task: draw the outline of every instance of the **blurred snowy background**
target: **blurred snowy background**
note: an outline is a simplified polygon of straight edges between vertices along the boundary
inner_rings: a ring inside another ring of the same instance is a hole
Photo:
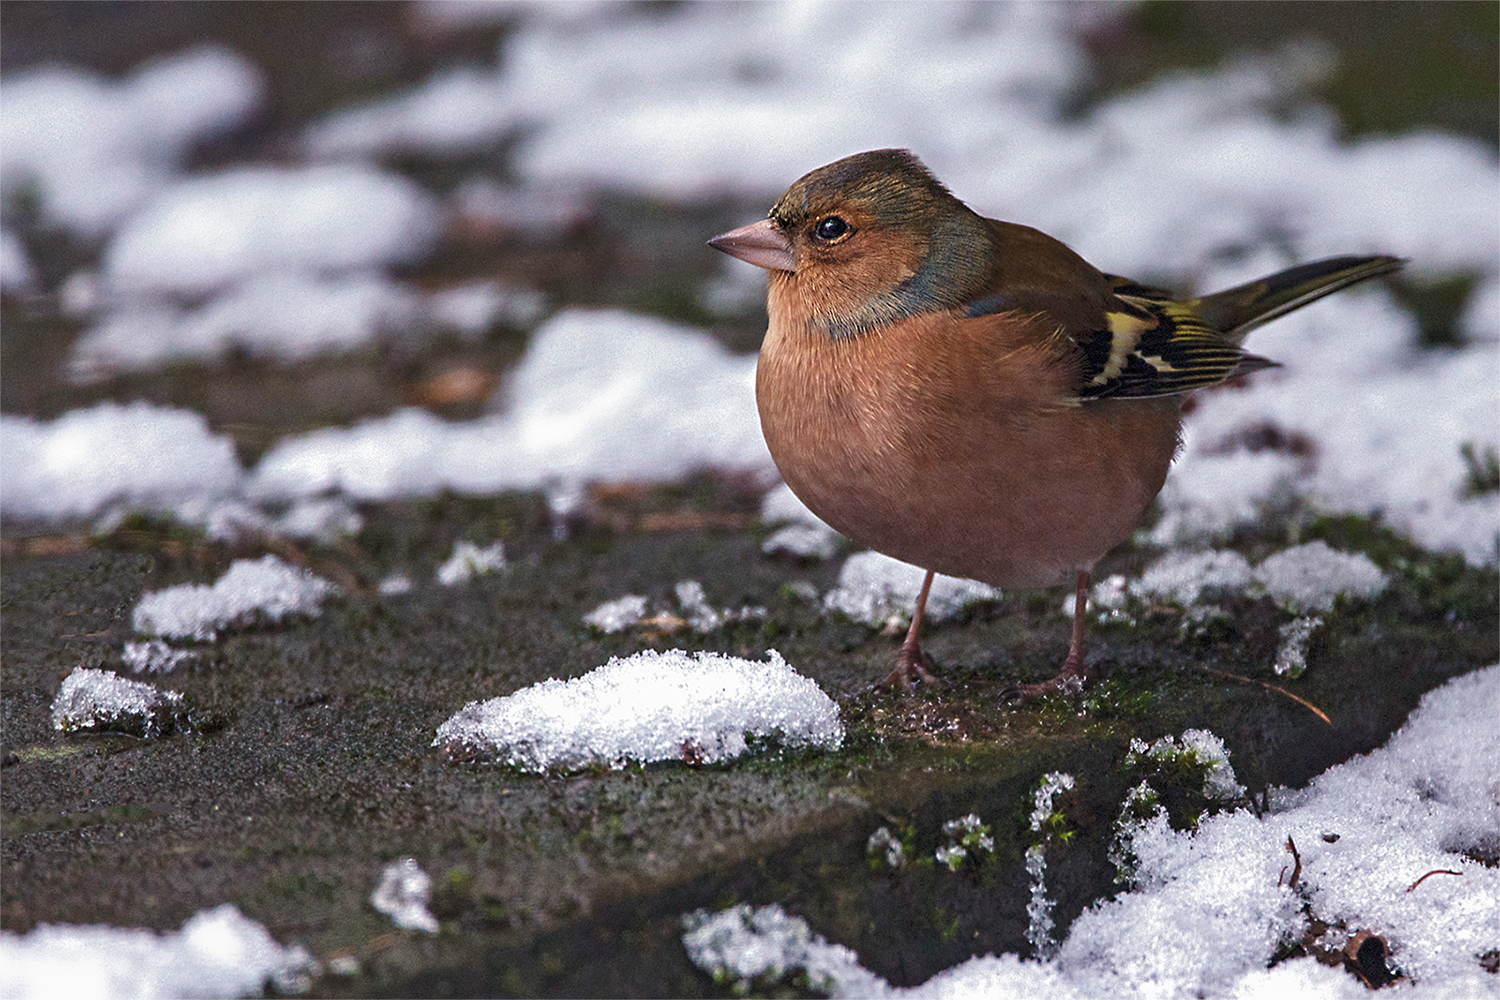
[[[1164,503],[1159,542],[1213,535],[1292,494],[1330,510],[1377,513],[1422,544],[1493,562],[1500,504],[1493,479],[1499,418],[1500,238],[1491,17],[1464,4],[1368,10],[1096,4],[613,4],[609,3],[225,6],[8,5],[4,14],[3,195],[4,382],[0,386],[0,502],[7,520],[111,519],[131,510],[167,510],[219,537],[250,529],[312,534],[349,523],[345,501],[542,487],[564,505],[584,481],[669,480],[703,465],[773,477],[750,399],[754,349],[763,326],[761,273],[705,250],[706,236],[759,215],[782,188],[809,169],[860,149],[906,145],[977,210],[1053,232],[1103,269],[1188,290],[1206,291],[1321,254],[1387,252],[1412,258],[1403,283],[1342,296],[1256,334],[1254,349],[1288,366],[1202,405]]]
[[[1251,348],[1286,364],[1240,389],[1203,395],[1146,542],[1166,548],[1203,546],[1286,508],[1375,515],[1424,547],[1494,564],[1500,527],[1500,173],[1495,4],[725,3],[52,4],[9,1],[0,10],[0,498],[7,556],[118,527],[130,514],[164,514],[210,536],[336,540],[358,531],[367,501],[538,489],[565,516],[591,483],[674,482],[707,467],[767,489],[765,520],[800,520],[761,443],[753,401],[754,352],[764,327],[763,274],[706,249],[708,236],[762,215],[775,196],[805,171],[864,148],[908,146],[977,211],[1048,230],[1104,269],[1189,292],[1210,290],[1324,254],[1393,252],[1412,260],[1402,279],[1341,294],[1255,333]],[[1493,989],[1474,957],[1494,944],[1493,812],[1494,669],[1436,691],[1388,752],[1332,770],[1266,820],[1239,809],[1191,836],[1140,830],[1143,886],[1081,920],[1054,963],[980,958],[931,991],[1089,997],[1155,983],[1165,995],[1363,995],[1355,979],[1306,959],[1264,968],[1281,935],[1301,919],[1276,875],[1282,835],[1295,825],[1321,905],[1386,929],[1425,997]],[[200,911],[173,934],[53,926],[6,938],[9,995],[212,995],[301,988],[313,961],[229,905]],[[219,580],[145,595],[135,617],[142,635],[210,635],[258,608],[314,616],[329,585],[268,556]],[[748,976],[746,955],[827,972],[839,992],[880,994],[892,989],[778,910],[725,911],[688,934],[695,962]],[[146,697],[145,685],[82,669],[66,687],[72,701]],[[1462,863],[1464,886],[1412,896],[1401,873]],[[454,551],[441,582],[505,565],[501,546]],[[159,640],[125,646],[130,669],[167,673],[182,656]],[[880,623],[892,609],[859,610],[853,555],[826,605]],[[766,539],[806,555],[831,554],[829,536],[804,523]],[[468,699],[519,676],[496,669],[482,681],[446,676]],[[647,598],[629,594],[590,613],[622,611],[644,616]],[[382,595],[416,586],[398,567],[383,566]],[[437,926],[412,863],[418,925]],[[1167,553],[1168,560],[1220,565],[1223,555]],[[733,617],[682,596],[683,614]],[[579,664],[527,663],[536,674]]]

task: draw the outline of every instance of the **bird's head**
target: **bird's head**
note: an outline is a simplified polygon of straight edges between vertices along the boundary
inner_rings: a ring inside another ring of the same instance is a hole
[[[713,238],[710,246],[771,271],[773,291],[796,295],[810,322],[837,337],[853,336],[904,317],[957,305],[982,282],[992,262],[989,225],[959,201],[909,151],[890,149],[859,153],[812,171],[793,184],[774,205],[766,219]]]

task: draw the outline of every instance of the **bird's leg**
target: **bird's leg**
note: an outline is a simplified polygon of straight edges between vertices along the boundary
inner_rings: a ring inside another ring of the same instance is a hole
[[[926,574],[918,595],[909,629],[897,656],[896,667],[876,686],[884,688],[900,687],[909,691],[919,681],[938,684],[938,678],[926,667],[930,661],[919,647],[919,635],[929,591],[934,578],[934,571],[928,570]]]
[[[1082,663],[1082,650],[1089,585],[1091,581],[1090,573],[1086,570],[1079,572],[1076,579],[1075,602],[1069,649],[1058,678],[1062,683],[1063,689],[1081,688],[1085,679]]]
[[[1080,693],[1088,677],[1082,661],[1082,650],[1090,572],[1080,570],[1076,580],[1075,603],[1069,650],[1058,676],[1045,682],[1012,686],[1002,693],[1002,700],[1013,700],[1023,704],[1055,692],[1074,694]]]

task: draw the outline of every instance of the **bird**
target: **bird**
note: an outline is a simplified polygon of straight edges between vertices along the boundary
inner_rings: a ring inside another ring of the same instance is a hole
[[[809,172],[786,189],[763,220],[714,236],[708,246],[767,270],[768,327],[756,363],[756,401],[764,439],[783,481],[817,516],[855,542],[926,570],[906,637],[882,686],[907,690],[937,679],[919,641],[926,601],[935,572],[1013,589],[1073,584],[1076,596],[1068,650],[1056,678],[1006,689],[1006,696],[1024,703],[1057,691],[1077,693],[1089,679],[1083,655],[1087,594],[1095,564],[1134,531],[1161,488],[1180,446],[1184,400],[1196,391],[1278,364],[1240,349],[1249,331],[1324,296],[1404,266],[1394,255],[1340,256],[1303,264],[1218,293],[1190,298],[1100,271],[1059,240],[1028,226],[986,218],[962,203],[907,149],[860,152]]]

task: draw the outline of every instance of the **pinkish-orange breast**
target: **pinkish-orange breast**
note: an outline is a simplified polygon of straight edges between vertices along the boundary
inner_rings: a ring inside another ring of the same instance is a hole
[[[1178,439],[1179,405],[1176,399],[1069,401],[1069,373],[1034,330],[1008,316],[958,319],[949,314],[928,314],[855,339],[835,340],[788,321],[784,309],[765,337],[757,373],[758,408],[768,448],[788,485],[818,515],[854,541],[916,565],[1005,587],[1041,586],[1069,580],[1130,534],[1163,482]]]

